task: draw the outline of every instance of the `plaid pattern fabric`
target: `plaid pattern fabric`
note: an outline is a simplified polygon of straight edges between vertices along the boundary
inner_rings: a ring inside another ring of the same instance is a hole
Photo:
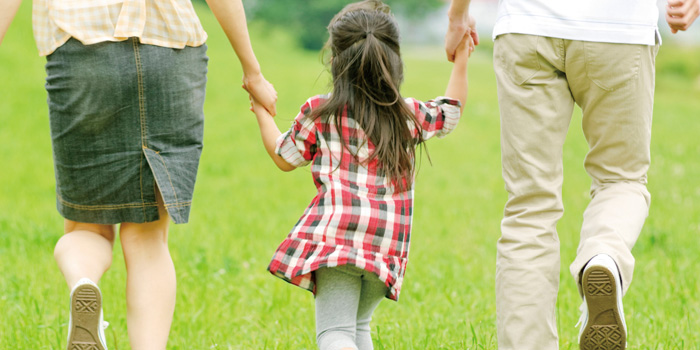
[[[200,46],[206,41],[207,35],[201,25],[190,0],[33,0],[33,25],[34,35],[40,55],[44,56],[49,54],[66,42],[70,37],[74,37],[86,45],[107,41],[121,41],[131,37],[138,37],[141,43],[173,48],[182,48],[186,46]]]
[[[408,258],[412,218],[413,189],[401,192],[394,192],[391,180],[383,175],[375,160],[365,165],[361,164],[373,153],[374,147],[367,139],[361,127],[350,118],[342,118],[343,136],[352,153],[343,148],[332,117],[325,123],[322,118],[311,120],[312,111],[327,99],[328,95],[311,97],[302,107],[291,128],[278,138],[276,152],[292,165],[299,167],[311,163],[311,172],[318,192],[291,232],[276,251],[268,268],[271,273],[295,285],[313,292],[315,288],[313,271],[321,267],[331,267],[349,264],[375,274],[389,287],[387,297],[393,300],[398,299]],[[459,101],[448,98],[439,98],[424,103],[410,98],[405,100],[413,109],[423,130],[412,129],[416,138],[420,131],[426,140],[434,136],[443,137],[455,128],[460,118]],[[352,155],[357,153],[359,162]]]

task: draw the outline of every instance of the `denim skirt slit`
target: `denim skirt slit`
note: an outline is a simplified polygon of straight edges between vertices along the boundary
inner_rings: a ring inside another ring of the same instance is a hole
[[[124,222],[144,223],[159,220],[157,197],[159,193],[170,217],[176,224],[188,221],[200,156],[202,151],[204,117],[203,113],[207,68],[206,45],[176,49],[141,44],[137,38],[116,42],[107,42],[85,45],[72,38],[47,57],[46,78],[58,211],[66,219],[85,223],[114,224]]]

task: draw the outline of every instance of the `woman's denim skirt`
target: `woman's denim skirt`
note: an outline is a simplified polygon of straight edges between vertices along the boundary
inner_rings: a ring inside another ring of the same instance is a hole
[[[165,208],[175,223],[184,223],[188,220],[200,156],[203,145],[203,112],[207,67],[206,45],[176,49],[141,44],[136,37],[123,41],[85,45],[72,38],[47,57],[46,78],[56,182],[57,208],[63,217],[77,222],[111,224],[125,222],[142,223],[159,220],[157,195],[161,195]]]

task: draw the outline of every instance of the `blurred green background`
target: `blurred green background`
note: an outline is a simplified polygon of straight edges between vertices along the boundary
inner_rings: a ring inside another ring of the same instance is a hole
[[[328,37],[326,27],[333,16],[350,1],[344,0],[326,0],[322,1],[308,0],[297,0],[293,1],[283,0],[267,0],[261,1],[251,0],[245,2],[247,16],[252,20],[264,22],[268,25],[294,33],[295,38],[302,48],[309,50],[319,50]],[[384,2],[392,7],[392,11],[407,19],[419,19],[427,13],[434,13],[445,2],[438,0],[388,0]]]
[[[265,269],[274,251],[316,192],[307,168],[288,173],[278,172],[262,147],[255,119],[248,109],[247,95],[240,88],[241,71],[238,61],[211,13],[201,2],[195,6],[209,35],[209,79],[206,105],[205,145],[189,224],[172,227],[170,245],[178,276],[178,298],[169,349],[315,349],[313,295],[269,275]],[[446,138],[429,142],[432,165],[423,158],[418,175],[410,261],[400,302],[383,301],[373,317],[373,335],[376,349],[496,349],[494,296],[495,246],[506,196],[500,176],[499,119],[488,32],[470,61],[470,94],[460,126]],[[25,0],[0,49],[0,289],[0,349],[60,349],[65,346],[68,311],[68,289],[52,258],[53,246],[62,233],[62,220],[55,210],[54,183],[43,68],[44,58],[38,57],[31,32],[31,2]],[[698,280],[700,219],[700,48],[667,38],[657,57],[657,82],[649,189],[653,196],[650,215],[634,251],[637,262],[635,279],[625,300],[630,349],[700,349]],[[297,24],[271,25],[253,11],[249,31],[264,73],[279,92],[277,124],[286,129],[307,97],[328,91],[328,76],[317,51],[303,50]],[[582,166],[587,147],[580,129],[580,110],[575,112],[565,148],[564,216],[558,225],[562,251],[561,286],[557,310],[561,349],[577,349],[578,293],[567,267],[574,257],[590,182]],[[445,61],[442,40],[407,36],[403,48],[406,75],[403,95],[427,100],[443,93],[452,64]],[[117,241],[112,269],[102,278],[109,349],[127,349],[124,261]],[[402,32],[412,35],[428,32],[412,24],[420,22],[421,15],[402,19]]]

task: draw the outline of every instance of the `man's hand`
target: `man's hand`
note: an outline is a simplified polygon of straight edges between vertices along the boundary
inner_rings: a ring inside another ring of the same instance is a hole
[[[700,0],[669,0],[666,9],[666,20],[673,34],[677,33],[679,30],[684,31],[688,29],[700,14]]]
[[[478,45],[479,41],[478,35],[476,31],[475,19],[466,12],[463,16],[459,16],[456,18],[450,18],[448,28],[445,39],[445,48],[448,61],[454,62],[455,56],[455,52],[460,43],[464,40],[465,35],[469,36],[472,38],[471,42],[473,43],[472,50],[474,45]]]

